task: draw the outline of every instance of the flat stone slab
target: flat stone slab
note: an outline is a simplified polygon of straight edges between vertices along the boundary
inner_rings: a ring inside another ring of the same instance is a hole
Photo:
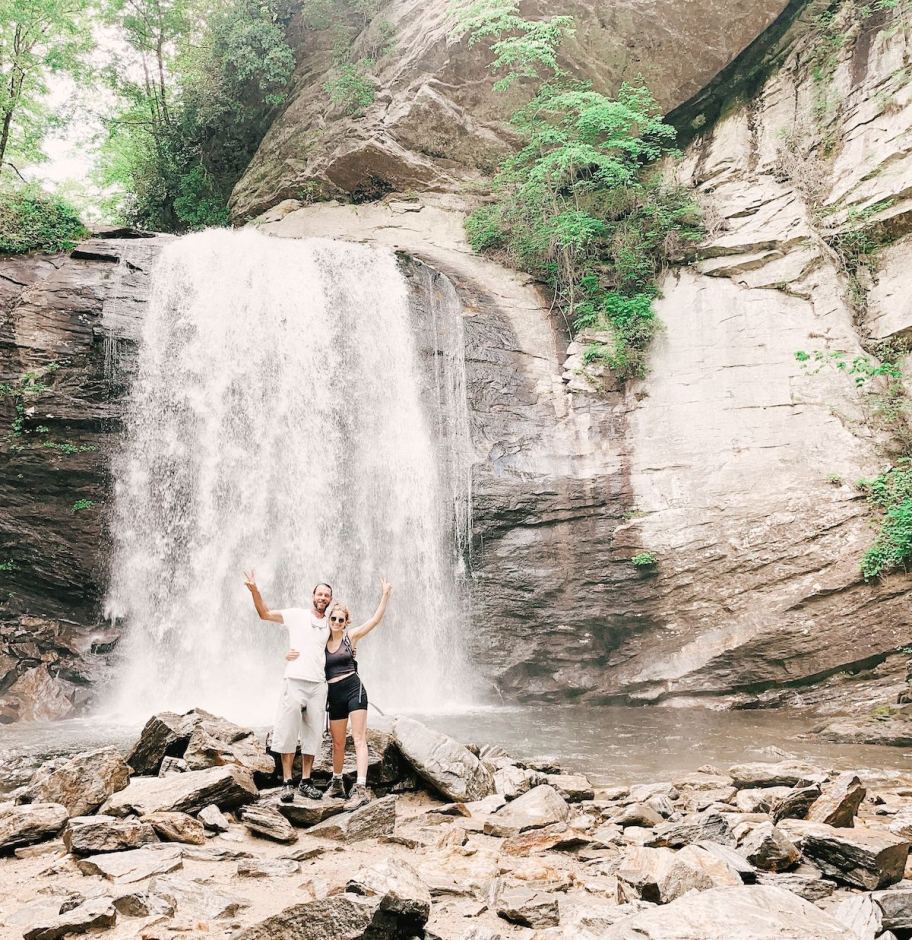
[[[136,815],[141,816],[163,811],[194,814],[213,803],[221,809],[233,809],[257,799],[258,791],[249,772],[235,764],[159,777],[134,777],[126,788],[113,795],[102,807],[101,812],[116,816]]]
[[[395,828],[397,796],[388,796],[372,802],[350,813],[343,813],[326,820],[311,828],[307,833],[313,836],[346,842],[353,842],[392,834]]]
[[[149,884],[149,892],[170,900],[174,903],[179,913],[185,911],[204,919],[213,919],[233,916],[241,909],[249,906],[249,901],[245,898],[227,893],[210,885],[178,876],[166,875],[151,880]]]
[[[344,812],[344,800],[324,798],[320,800],[312,800],[297,796],[293,803],[282,803],[277,800],[268,804],[279,812],[293,825],[303,827],[313,826],[332,816]]]
[[[117,912],[110,897],[98,897],[89,899],[67,911],[60,913],[40,923],[36,923],[25,930],[22,935],[25,940],[57,940],[64,937],[108,928],[114,925],[117,917]]]
[[[63,841],[68,851],[76,855],[84,856],[130,850],[159,841],[151,824],[132,818],[117,818],[110,815],[73,817],[68,822],[63,834]]]
[[[99,875],[118,884],[126,884],[141,881],[156,875],[172,872],[182,867],[181,849],[174,845],[163,845],[158,848],[143,848],[120,852],[101,854],[78,860],[77,865],[83,874],[92,875]]]
[[[484,823],[484,832],[495,836],[512,836],[528,830],[540,828],[567,821],[569,814],[569,804],[551,785],[544,784],[536,787],[509,803]]]
[[[32,844],[57,835],[63,828],[69,815],[65,807],[56,803],[32,803],[23,805],[5,804],[0,809],[0,851],[7,851],[16,847]]]

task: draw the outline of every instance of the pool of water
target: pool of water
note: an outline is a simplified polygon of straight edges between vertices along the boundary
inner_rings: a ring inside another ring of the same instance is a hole
[[[666,779],[709,763],[723,769],[737,762],[798,757],[833,768],[912,772],[912,749],[823,742],[807,734],[817,720],[806,713],[792,713],[782,710],[729,712],[690,708],[633,708],[602,706],[515,706],[450,713],[418,714],[413,716],[465,743],[499,744],[518,758],[555,757],[565,769],[585,772],[599,785]],[[31,770],[45,759],[112,744],[126,752],[138,735],[139,725],[87,718],[53,723],[32,723],[0,727],[0,789],[9,790],[25,782]],[[390,721],[371,712],[370,722],[380,727]]]

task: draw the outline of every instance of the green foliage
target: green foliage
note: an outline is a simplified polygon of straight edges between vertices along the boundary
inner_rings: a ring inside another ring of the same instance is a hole
[[[244,171],[284,98],[294,66],[293,54],[284,37],[291,10],[290,0],[132,0],[108,0],[108,18],[127,39],[130,52],[127,63],[115,64],[107,76],[122,104],[107,122],[107,138],[102,153],[100,182],[125,192],[116,213],[126,222],[166,231],[185,231],[228,222],[227,202],[234,184]]]
[[[55,252],[71,249],[86,231],[74,207],[58,197],[45,193],[34,186],[0,187],[0,253],[27,252],[32,251]]]
[[[872,480],[860,481],[859,486],[872,504],[883,511],[879,531],[874,543],[864,555],[861,568],[865,579],[878,577],[900,568],[907,569],[912,558],[912,460],[903,457],[892,467]]]
[[[655,566],[657,563],[657,557],[652,552],[644,551],[638,553],[631,557],[631,561],[634,566],[638,568],[649,568]]]
[[[337,68],[335,76],[325,83],[323,87],[333,104],[350,116],[359,116],[375,100],[377,84],[367,75],[367,70],[374,64],[369,60],[362,60],[356,63],[346,63]]]
[[[0,573],[10,573],[18,570],[19,568],[18,564],[13,560],[8,560],[0,563]]]
[[[74,513],[92,508],[94,506],[94,502],[89,499],[83,498],[73,502],[72,510]]]

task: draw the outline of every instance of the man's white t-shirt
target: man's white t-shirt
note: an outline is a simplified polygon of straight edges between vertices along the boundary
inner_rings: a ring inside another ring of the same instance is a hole
[[[327,617],[317,618],[310,609],[291,608],[279,611],[288,631],[290,648],[299,651],[299,657],[286,662],[285,678],[301,679],[313,681],[325,681],[325,649],[330,633]]]

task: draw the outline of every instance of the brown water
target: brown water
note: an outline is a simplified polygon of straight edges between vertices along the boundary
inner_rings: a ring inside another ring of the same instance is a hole
[[[413,716],[461,741],[482,744],[499,744],[519,759],[553,755],[565,769],[585,772],[599,785],[669,779],[709,763],[721,769],[739,762],[795,757],[818,763],[828,768],[912,772],[912,749],[865,745],[836,745],[807,736],[816,719],[806,713],[791,713],[782,710],[730,712],[695,709],[610,707],[606,706],[518,706]],[[126,752],[138,734],[139,727],[90,719],[50,723],[37,723],[0,727],[0,790],[8,790],[26,781],[29,771],[44,759],[114,743]],[[369,721],[377,727],[388,721],[372,711]]]

